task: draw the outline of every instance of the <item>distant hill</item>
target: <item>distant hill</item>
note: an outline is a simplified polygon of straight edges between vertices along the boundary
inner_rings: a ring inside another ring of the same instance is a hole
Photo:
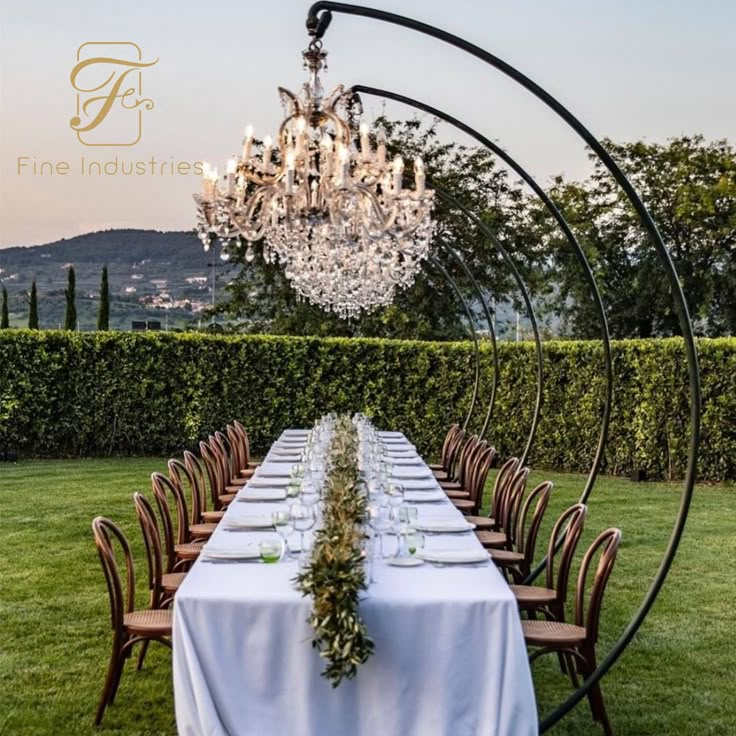
[[[0,249],[0,282],[8,289],[12,324],[20,327],[27,323],[27,295],[34,277],[38,283],[40,326],[54,328],[63,322],[65,289],[67,284],[67,266],[73,264],[76,272],[78,313],[81,329],[94,329],[99,301],[98,291],[103,264],[108,266],[111,294],[111,328],[116,329],[131,329],[132,320],[158,320],[172,327],[180,327],[197,320],[202,308],[210,304],[212,297],[212,256],[204,252],[200,242],[192,232],[118,229],[91,233],[42,245]],[[232,278],[232,267],[215,258],[216,281],[218,290]]]

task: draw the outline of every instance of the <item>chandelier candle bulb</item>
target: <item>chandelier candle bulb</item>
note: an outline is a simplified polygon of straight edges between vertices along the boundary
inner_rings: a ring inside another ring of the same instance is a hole
[[[273,141],[272,136],[268,135],[264,138],[263,163],[263,173],[269,173],[272,151]]]
[[[245,137],[244,139],[242,157],[243,163],[245,163],[249,160],[251,156],[251,152],[254,130],[252,125],[248,125],[245,129]]]
[[[361,123],[360,128],[360,137],[361,155],[364,160],[369,160],[371,155],[369,135],[369,126],[365,123]]]
[[[403,160],[400,156],[396,156],[392,164],[393,172],[393,187],[395,195],[398,195],[401,191],[404,166]]]
[[[227,180],[228,194],[233,195],[234,190],[236,181],[237,161],[234,159],[230,159],[227,164],[226,170],[227,174]]]
[[[415,183],[416,193],[421,196],[424,192],[425,184],[425,172],[422,158],[418,157],[415,160]]]

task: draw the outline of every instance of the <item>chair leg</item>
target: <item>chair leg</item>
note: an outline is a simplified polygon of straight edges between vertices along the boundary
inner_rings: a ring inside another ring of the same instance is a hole
[[[588,692],[588,697],[594,720],[600,723],[603,729],[605,736],[612,736],[612,729],[607,714],[600,685],[600,683],[596,683]],[[583,653],[586,663],[582,675],[586,680],[596,668],[595,654],[591,653]]]
[[[139,653],[137,664],[137,670],[139,671],[142,669],[145,657],[148,649],[149,642],[150,641],[146,640],[142,642],[141,647]]]
[[[101,723],[106,707],[110,701],[110,697],[118,668],[120,655],[119,648],[114,645],[108,667],[102,693],[96,714],[95,721],[96,726]]]
[[[127,656],[119,656],[110,692],[108,704],[110,705],[114,704]]]

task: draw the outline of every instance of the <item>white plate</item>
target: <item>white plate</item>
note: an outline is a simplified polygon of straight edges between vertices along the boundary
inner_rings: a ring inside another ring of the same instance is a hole
[[[473,549],[465,550],[461,549],[425,550],[417,552],[417,556],[427,561],[445,564],[477,564],[491,561],[488,552],[482,549]]]
[[[447,500],[447,496],[441,491],[406,491],[404,495],[404,500],[408,503],[421,503],[438,502]]]
[[[392,481],[395,480],[399,482],[403,480],[435,480],[433,475],[429,469],[425,466],[406,467],[402,466],[393,466],[390,472]]]
[[[415,567],[420,566],[424,564],[424,560],[417,557],[409,557],[407,558],[390,558],[386,560],[387,564],[392,566],[399,567]]]
[[[458,533],[467,532],[475,529],[475,525],[461,520],[439,520],[432,520],[418,521],[411,524],[414,528],[420,531],[439,533]]]
[[[228,560],[249,559],[255,559],[260,557],[260,551],[257,546],[249,547],[211,547],[205,544],[199,556],[203,559],[224,559]]]
[[[247,484],[246,488],[259,489],[285,489],[289,482],[288,478],[274,478],[255,476]]]

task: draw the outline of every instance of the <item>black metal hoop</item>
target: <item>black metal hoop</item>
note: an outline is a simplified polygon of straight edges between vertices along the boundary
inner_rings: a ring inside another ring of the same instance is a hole
[[[326,0],[320,0],[309,7],[307,23],[309,28],[322,29],[322,35],[331,21],[331,11],[366,17],[402,26],[445,42],[472,55],[501,72],[530,92],[560,117],[586,143],[612,175],[634,208],[651,239],[668,278],[685,343],[691,402],[690,421],[691,435],[687,466],[680,506],[673,530],[661,563],[641,605],[616,643],[596,669],[571,696],[541,722],[540,731],[544,732],[569,712],[610,669],[629,644],[648,614],[666,578],[675,556],[686,522],[695,483],[700,430],[701,396],[697,351],[688,309],[676,271],[657,227],[633,186],[603,146],[584,125],[555,98],[526,76],[501,59],[455,35],[416,20],[385,11]]]
[[[604,365],[606,384],[598,445],[587,479],[579,500],[580,503],[586,503],[599,473],[608,436],[612,406],[614,376],[613,371],[609,329],[604,307],[597,284],[588,260],[574,233],[560,211],[537,181],[512,157],[495,143],[462,121],[439,109],[410,97],[387,90],[361,85],[355,85],[350,89],[357,94],[363,93],[393,100],[427,113],[450,124],[473,138],[493,153],[518,174],[537,196],[558,224],[568,241],[583,271],[583,275],[591,291],[596,310],[603,347]],[[524,583],[529,584],[545,569],[546,556]],[[557,549],[564,542],[564,534],[558,541]]]

